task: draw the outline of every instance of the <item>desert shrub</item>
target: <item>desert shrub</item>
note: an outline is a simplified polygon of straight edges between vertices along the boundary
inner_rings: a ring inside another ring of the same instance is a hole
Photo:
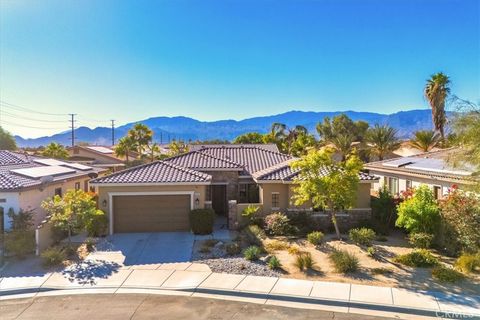
[[[425,233],[421,232],[416,232],[418,233],[411,233],[409,236],[409,243],[413,246],[417,248],[421,248],[425,249],[430,248],[434,237],[432,234]]]
[[[295,245],[291,246],[287,249],[287,250],[290,255],[296,255],[300,253],[301,251],[299,247]]]
[[[259,256],[260,256],[261,252],[260,248],[257,246],[250,246],[243,251],[244,258],[251,261],[258,260]]]
[[[315,264],[315,263],[310,252],[299,252],[296,256],[294,263],[295,267],[296,267],[301,271],[307,270],[308,269],[312,269]]]
[[[358,244],[366,246],[370,246],[376,235],[374,231],[372,229],[364,228],[354,228],[349,231],[349,236],[350,240]]]
[[[268,263],[267,264],[270,269],[278,269],[282,266],[280,261],[276,256],[272,256],[268,261]]]
[[[102,211],[100,210],[96,210],[89,218],[89,219],[85,221],[85,228],[89,236],[95,237],[104,236],[109,232],[107,232],[108,224],[108,218],[106,214]]]
[[[480,253],[474,254],[464,253],[456,260],[455,264],[455,268],[462,272],[466,273],[470,273],[480,271]]]
[[[96,244],[95,240],[91,238],[87,238],[84,243],[85,243],[86,248],[88,252],[92,252],[95,248],[95,244]]]
[[[247,224],[257,224],[257,225],[261,224],[261,219],[259,216],[259,207],[254,205],[249,205],[244,209],[242,211],[242,217],[246,220]]]
[[[4,243],[5,251],[9,254],[17,257],[22,258],[29,254],[32,254],[35,250],[36,245],[35,240],[35,235],[33,230],[13,230],[4,234]]]
[[[359,262],[357,257],[353,254],[345,250],[333,250],[329,255],[329,259],[333,265],[336,272],[341,273],[347,273],[356,272],[359,267]]]
[[[195,209],[190,212],[189,218],[190,216],[190,225],[192,230],[194,234],[199,234],[201,235],[206,234],[210,234],[213,232],[213,228],[215,213],[212,209]]]
[[[300,211],[302,212],[298,212],[290,213],[287,215],[290,220],[290,224],[297,229],[299,233],[303,235],[308,233],[312,231],[314,231],[314,225],[313,220],[309,212]]]
[[[439,207],[438,206],[432,190],[426,185],[422,185],[413,191],[413,195],[398,205],[398,217],[395,224],[400,227],[404,227],[409,233],[416,233],[420,232],[434,234],[437,230],[440,219]]]
[[[324,235],[322,232],[318,231],[313,231],[307,235],[307,241],[316,246],[320,244],[321,244],[322,241],[324,237]]]
[[[480,199],[473,193],[466,193],[454,187],[450,191],[448,195],[440,202],[440,212],[442,219],[442,230],[441,234],[443,237],[441,243],[449,254],[455,255],[462,251],[472,253],[480,250]]]
[[[442,282],[449,282],[451,283],[456,282],[464,278],[463,274],[457,271],[452,268],[441,265],[437,265],[439,266],[435,266],[432,270],[432,277]]]
[[[268,242],[264,245],[264,249],[268,252],[270,253],[281,250],[287,250],[290,246],[287,242],[283,241],[275,240],[273,240]]]
[[[293,232],[293,227],[290,223],[289,218],[285,214],[281,213],[273,213],[266,216],[264,222],[265,220],[265,228],[268,233],[275,236],[278,236],[290,234]]]
[[[229,243],[225,245],[225,249],[227,254],[231,256],[239,254],[241,251],[240,245],[234,242],[233,243]]]
[[[258,226],[256,225],[248,225],[248,226],[244,228],[242,232],[246,239],[249,244],[260,246],[262,245],[262,240],[266,238],[266,236],[265,231]]]
[[[381,267],[377,267],[379,268],[373,268],[369,271],[374,275],[382,275],[389,274],[393,273],[393,270],[389,268]]]
[[[8,218],[9,216],[10,222],[11,230],[19,231],[20,230],[30,230],[33,226],[33,222],[34,210],[26,210],[20,209],[17,213],[12,209],[14,208],[10,208],[7,213]]]
[[[375,258],[376,254],[376,250],[375,247],[371,246],[367,248],[367,255],[372,258]]]
[[[49,267],[60,265],[65,259],[66,261],[67,255],[64,249],[60,247],[56,246],[57,247],[52,247],[48,248],[41,253],[42,266]]]
[[[208,247],[212,247],[216,245],[219,241],[220,240],[212,239],[207,239],[203,241],[203,245]]]
[[[437,265],[439,262],[437,258],[429,251],[425,249],[418,249],[409,253],[396,256],[394,259],[395,262],[400,263],[407,266],[414,267],[431,267]]]

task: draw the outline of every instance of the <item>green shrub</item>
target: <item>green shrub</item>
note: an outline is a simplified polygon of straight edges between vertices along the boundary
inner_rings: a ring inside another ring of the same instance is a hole
[[[272,253],[276,251],[283,250],[287,250],[290,246],[287,242],[283,241],[275,240],[270,240],[272,241],[268,241],[264,246],[264,248],[267,252]]]
[[[381,267],[377,267],[379,268],[373,268],[371,269],[371,273],[374,275],[382,275],[389,274],[393,273],[393,270],[389,268]]]
[[[35,240],[35,235],[33,230],[16,230],[5,233],[4,238],[4,242],[5,250],[8,254],[21,258],[25,257],[26,255],[34,253],[36,245]]]
[[[260,256],[261,252],[260,248],[257,246],[250,246],[243,251],[244,258],[251,261],[258,260],[259,256]]]
[[[278,269],[282,266],[280,261],[276,256],[272,256],[268,261],[268,263],[267,264],[270,269]]]
[[[85,243],[86,248],[88,252],[92,252],[95,248],[95,244],[96,244],[95,240],[91,238],[87,238],[84,243]]]
[[[396,203],[395,198],[390,192],[386,186],[385,186],[380,189],[378,193],[378,197],[373,197],[371,203],[373,219],[377,222],[378,226],[373,229],[379,233],[383,233],[388,234],[389,229],[395,221],[397,212],[396,207]]]
[[[300,248],[296,245],[293,245],[291,246],[287,249],[289,254],[293,255],[297,255],[301,252]]]
[[[64,249],[60,247],[50,247],[43,251],[41,254],[42,265],[46,267],[51,267],[59,265],[65,260],[66,260],[67,256]]]
[[[480,271],[480,253],[474,254],[464,253],[456,260],[455,264],[455,268],[462,272],[467,273],[477,272]]]
[[[312,269],[315,264],[315,263],[310,252],[299,252],[296,256],[294,264],[300,271],[303,271],[308,269]]]
[[[265,231],[258,226],[256,225],[249,225],[243,229],[243,233],[248,243],[252,245],[262,246],[262,240],[266,238],[266,236]]]
[[[225,245],[225,249],[227,254],[231,256],[239,254],[241,251],[241,249],[238,243],[233,242]]]
[[[213,228],[215,213],[212,209],[195,209],[190,212],[190,223],[191,229],[194,234],[198,234],[202,235],[206,234],[210,234],[213,232]]]
[[[417,248],[427,249],[430,248],[434,237],[432,234],[425,233],[421,232],[416,232],[418,233],[413,233],[409,235],[409,243],[413,246]]]
[[[324,237],[324,235],[322,232],[318,231],[313,231],[307,235],[307,241],[316,246],[320,244],[321,244],[322,241]]]
[[[358,244],[366,246],[370,246],[372,242],[375,238],[376,234],[372,229],[366,228],[354,228],[349,231],[349,236],[350,240]]]
[[[333,265],[336,272],[341,273],[347,273],[356,272],[359,267],[359,263],[358,258],[354,255],[345,250],[333,250],[329,255],[329,259]]]
[[[268,233],[275,236],[287,235],[293,233],[293,227],[290,223],[289,218],[285,214],[281,213],[273,213],[265,216],[265,228]]]
[[[311,214],[307,212],[302,211],[300,212],[296,212],[290,213],[287,215],[290,220],[290,224],[295,228],[303,235],[315,230],[314,227],[315,225],[311,217]]]
[[[211,247],[204,245],[203,244],[199,250],[200,253],[210,253],[211,251]]]
[[[108,218],[106,214],[102,211],[100,210],[96,210],[95,214],[91,215],[89,220],[85,222],[85,228],[89,236],[94,237],[104,236],[108,233],[107,228],[108,230]]]
[[[242,212],[242,217],[244,217],[248,224],[257,224],[257,220],[259,219],[258,215],[259,209],[259,207],[254,205],[248,205]]]
[[[451,283],[456,282],[464,278],[463,274],[451,268],[441,265],[437,265],[439,266],[435,266],[432,270],[432,277],[442,282],[449,282]]]
[[[375,258],[376,252],[376,251],[375,247],[371,246],[367,248],[367,255],[370,257]]]
[[[395,224],[400,227],[404,227],[409,233],[425,232],[424,233],[434,234],[437,229],[440,219],[439,207],[432,191],[427,185],[422,185],[413,191],[413,196],[400,203],[398,207],[398,217]]]
[[[425,249],[417,249],[407,254],[399,255],[394,258],[394,261],[410,267],[430,267],[438,265],[439,261],[431,252]]]

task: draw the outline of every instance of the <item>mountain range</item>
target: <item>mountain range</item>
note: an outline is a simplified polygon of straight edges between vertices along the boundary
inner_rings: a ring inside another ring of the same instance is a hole
[[[140,122],[150,127],[155,132],[154,141],[165,143],[172,139],[195,140],[211,140],[216,139],[231,140],[241,134],[254,131],[262,133],[266,133],[274,122],[283,123],[290,127],[297,125],[304,125],[311,133],[316,133],[315,125],[326,117],[332,117],[344,113],[353,120],[362,120],[367,122],[371,125],[377,124],[387,124],[397,129],[399,138],[408,139],[416,130],[432,129],[431,111],[428,109],[403,111],[390,114],[384,114],[368,112],[345,111],[321,112],[291,111],[275,115],[256,117],[240,120],[201,121],[191,118],[179,116],[175,117],[154,117],[129,123],[115,128],[115,135],[116,139],[124,136],[133,125]],[[111,145],[111,128],[103,127],[90,128],[86,127],[80,127],[74,130],[76,142],[84,142],[97,145]],[[50,136],[25,139],[19,136],[14,136],[19,147],[36,147],[55,142],[65,145],[71,145],[71,132],[67,131]]]

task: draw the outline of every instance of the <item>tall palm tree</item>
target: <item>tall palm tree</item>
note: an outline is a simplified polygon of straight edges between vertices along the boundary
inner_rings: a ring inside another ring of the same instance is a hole
[[[56,159],[64,159],[68,158],[69,155],[67,151],[62,145],[58,143],[53,142],[48,145],[45,148],[42,152],[43,157],[48,157]]]
[[[421,130],[414,133],[414,138],[410,140],[410,144],[411,146],[424,152],[428,152],[432,150],[434,147],[438,146],[441,141],[441,137],[439,134],[432,130]]]
[[[440,131],[441,140],[444,141],[445,136],[444,132],[444,128],[446,121],[445,106],[445,102],[447,97],[450,92],[449,84],[450,82],[449,77],[441,72],[440,72],[433,75],[428,79],[424,90],[424,94],[430,105],[432,110],[432,118],[435,130]]]
[[[149,127],[144,124],[140,123],[136,123],[133,128],[128,131],[128,136],[135,142],[136,148],[138,153],[142,154],[145,149],[148,148],[149,143],[152,141],[153,137],[153,132]]]
[[[129,153],[135,150],[136,146],[135,142],[129,135],[126,136],[119,139],[118,143],[115,148],[115,154],[120,157],[125,157],[127,164],[129,161]]]
[[[332,137],[329,142],[333,145],[334,149],[339,152],[342,158],[342,163],[346,160],[348,155],[352,152],[353,148],[353,143],[355,142],[356,138],[353,134],[343,134],[345,135],[340,135]]]
[[[397,137],[397,130],[387,125],[381,126],[375,123],[375,126],[367,130],[366,137],[366,141],[369,145],[371,153],[377,156],[380,161],[388,154],[399,148],[400,144],[401,144]]]
[[[304,136],[308,135],[308,131],[306,127],[299,125],[294,126],[296,127],[290,128],[286,127],[285,134],[285,138],[284,138],[287,150],[290,155],[291,152],[292,145],[300,136]]]

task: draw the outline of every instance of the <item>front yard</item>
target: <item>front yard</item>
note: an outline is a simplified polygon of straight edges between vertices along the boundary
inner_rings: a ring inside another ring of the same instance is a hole
[[[399,231],[395,231],[380,241],[374,240],[371,246],[375,248],[374,258],[368,254],[367,248],[356,244],[349,240],[347,235],[343,236],[343,241],[337,240],[335,234],[327,234],[321,244],[317,246],[310,243],[303,237],[265,237],[257,246],[263,248],[258,260],[250,261],[244,258],[242,251],[252,244],[241,234],[231,243],[225,243],[212,240],[205,240],[195,241],[192,259],[208,264],[214,272],[277,276],[289,278],[328,281],[382,286],[401,287],[423,290],[435,290],[480,295],[480,275],[475,273],[467,276],[462,280],[451,283],[439,281],[432,277],[432,268],[409,267],[394,261],[394,257],[414,251],[413,247],[409,245],[403,233]],[[329,258],[329,254],[335,250],[345,250],[354,255],[358,260],[358,271],[343,273],[336,272],[332,263]],[[299,252],[309,252],[313,262],[313,267],[301,271],[296,265],[297,256]],[[452,267],[456,259],[443,256],[432,250],[433,254],[437,257],[442,265]],[[268,261],[273,256],[277,257],[281,264],[280,268],[271,270],[268,266]],[[233,242],[238,245],[238,250],[229,255],[226,251],[226,246],[233,246]]]

